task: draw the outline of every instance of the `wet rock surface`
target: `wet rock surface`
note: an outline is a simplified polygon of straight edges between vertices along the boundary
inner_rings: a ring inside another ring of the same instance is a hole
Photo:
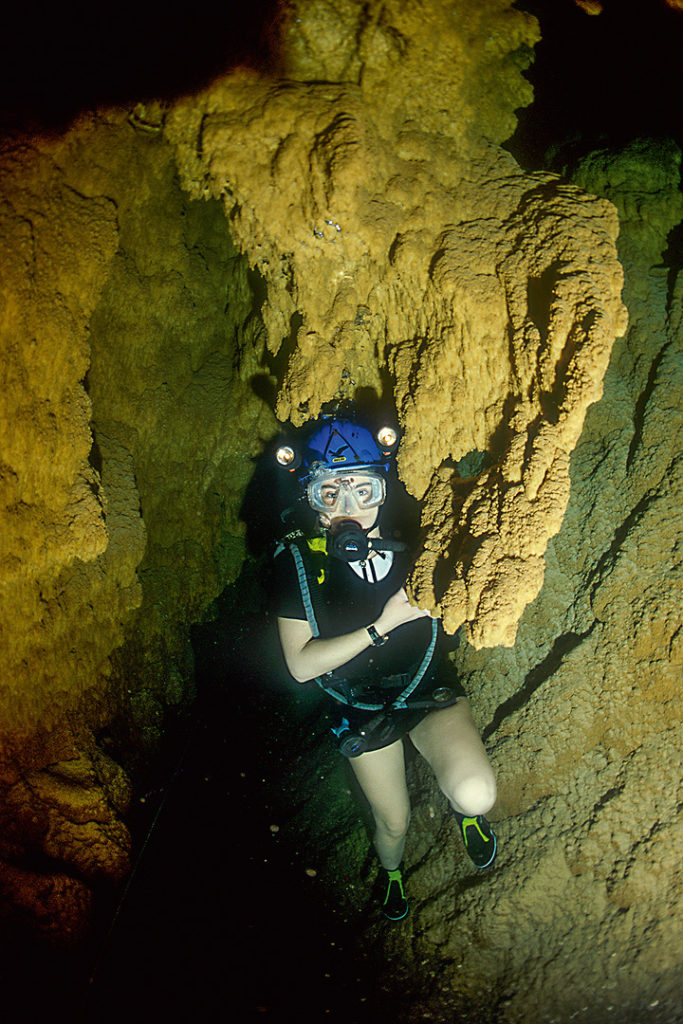
[[[244,261],[239,259],[219,208],[187,202],[177,183],[171,150],[161,142],[152,107],[144,127],[121,111],[88,115],[66,134],[4,140],[0,168],[5,199],[0,215],[4,301],[2,312],[3,380],[0,428],[3,436],[0,640],[3,668],[0,695],[0,818],[7,824],[0,837],[0,907],[28,928],[33,900],[38,934],[82,935],[89,919],[93,882],[105,876],[115,883],[126,870],[131,840],[124,822],[125,801],[110,792],[109,775],[119,771],[124,789],[160,744],[165,712],[192,699],[193,683],[189,628],[239,569],[245,550],[239,506],[261,435],[273,429],[273,416],[235,369],[236,352],[260,333]],[[79,763],[90,765],[89,781],[72,777]],[[54,913],[53,890],[64,893],[62,911]]]
[[[235,1005],[245,1017],[425,1020],[501,1024],[610,1020],[679,1024],[683,999],[680,981],[680,568],[682,333],[680,151],[665,139],[556,148],[554,170],[524,171],[500,145],[531,94],[524,75],[538,28],[508,3],[359,4],[286,4],[279,67],[228,71],[194,95],[90,113],[59,134],[2,140],[2,388],[0,888],[6,1002],[119,1019],[144,1002],[178,1018]],[[255,597],[243,576],[228,610],[212,602],[240,570],[246,550],[244,492],[277,412],[300,422],[328,398],[366,386],[395,401],[405,429],[399,469],[413,493],[424,499],[424,540],[412,580],[413,593],[466,632],[456,658],[499,778],[497,867],[480,876],[463,861],[443,800],[420,759],[409,757],[413,823],[406,855],[412,914],[390,928],[371,904],[374,873],[364,809],[306,691],[296,691],[269,659],[274,637],[244,615]],[[201,655],[199,687],[209,684],[191,722],[186,714],[195,686],[190,626],[217,615],[212,651],[230,651],[228,663]],[[166,734],[172,753],[160,777],[149,769]],[[177,709],[181,736],[171,743],[169,709]]]
[[[358,36],[361,66],[355,73],[347,61],[328,68],[324,32],[315,51],[304,42],[331,13],[326,5],[293,5],[283,27],[288,76],[273,80],[245,70],[219,80],[201,96],[174,104],[163,129],[175,149],[183,185],[192,196],[219,199],[239,244],[268,286],[262,311],[269,352],[287,359],[275,406],[279,417],[300,425],[332,398],[366,388],[390,390],[405,434],[397,461],[408,491],[424,500],[424,547],[410,580],[414,599],[440,614],[449,633],[466,623],[469,641],[478,647],[513,644],[520,614],[541,588],[546,542],[559,528],[569,495],[569,460],[588,406],[599,397],[612,345],[627,325],[615,246],[617,222],[612,206],[548,174],[529,175],[498,145],[508,116],[531,98],[517,55],[536,40],[535,21],[506,4],[431,5],[429,20],[408,14],[403,3],[364,6],[351,0],[338,8],[326,31],[342,43]],[[488,90],[474,94],[466,84],[494,51],[493,72],[501,76],[494,109]],[[378,64],[367,40],[373,31],[400,42],[400,75],[395,74],[397,55]],[[485,452],[487,469],[464,482],[453,464]]]

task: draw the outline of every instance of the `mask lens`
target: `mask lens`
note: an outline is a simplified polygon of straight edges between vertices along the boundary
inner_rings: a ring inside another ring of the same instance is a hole
[[[381,482],[374,480],[367,480],[351,486],[350,488],[356,501],[360,507],[365,507],[370,508],[376,503],[377,495],[375,484]]]
[[[374,508],[382,504],[385,498],[385,483],[383,478],[371,472],[361,472],[340,476],[331,471],[310,481],[307,490],[309,503],[314,510],[319,512],[348,514],[356,508],[362,511]]]

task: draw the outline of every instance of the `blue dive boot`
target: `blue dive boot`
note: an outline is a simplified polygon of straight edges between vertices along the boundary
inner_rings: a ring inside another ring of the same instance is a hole
[[[466,850],[470,858],[477,868],[482,869],[488,868],[494,861],[497,849],[496,837],[487,819],[483,816],[469,817],[453,811],[458,827],[463,839]]]

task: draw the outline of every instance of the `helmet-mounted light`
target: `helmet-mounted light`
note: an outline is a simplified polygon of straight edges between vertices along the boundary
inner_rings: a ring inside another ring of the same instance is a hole
[[[290,445],[285,444],[278,447],[275,453],[275,457],[279,465],[287,469],[292,470],[296,469],[299,465],[301,461],[301,455]]]
[[[387,425],[380,428],[377,433],[377,440],[384,454],[390,454],[395,448],[399,440],[397,431],[392,427]]]

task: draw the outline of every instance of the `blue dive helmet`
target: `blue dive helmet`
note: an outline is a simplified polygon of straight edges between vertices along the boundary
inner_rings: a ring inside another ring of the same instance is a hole
[[[398,442],[398,432],[391,427],[382,427],[375,435],[366,427],[347,419],[336,418],[323,423],[309,436],[304,447],[298,473],[301,483],[305,484],[310,475],[311,468],[315,465],[342,470],[362,468],[387,473]]]

